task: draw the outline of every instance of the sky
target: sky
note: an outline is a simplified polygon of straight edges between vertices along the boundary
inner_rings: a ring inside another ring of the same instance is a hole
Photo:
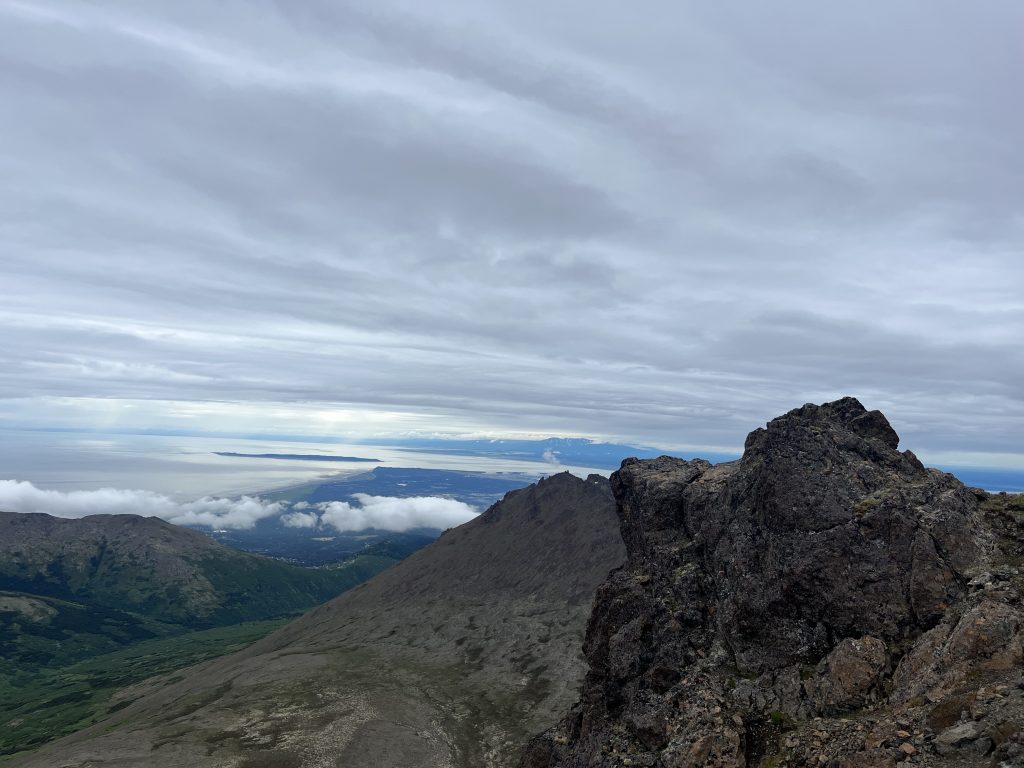
[[[794,406],[852,395],[887,414],[908,448],[948,463],[1024,467],[1024,152],[1024,103],[1018,98],[1024,6],[1016,1],[893,0],[885,3],[587,2],[200,1],[76,2],[1,0],[0,28],[0,428],[183,429],[358,437],[419,434],[583,436],[667,447],[737,451],[746,433]]]

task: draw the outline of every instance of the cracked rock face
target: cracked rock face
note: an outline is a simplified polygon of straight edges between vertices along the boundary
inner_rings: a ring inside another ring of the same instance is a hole
[[[850,398],[796,409],[748,435],[742,460],[720,465],[664,457],[650,461],[627,460],[611,480],[629,560],[599,588],[584,647],[590,668],[579,703],[560,726],[532,741],[521,766],[773,766],[994,765],[1018,752],[1024,692],[1017,685],[1023,663],[1019,515],[996,509],[1002,502],[939,471],[926,469],[910,451],[898,451],[898,438],[882,414]],[[953,699],[975,702],[936,719],[935,711]],[[973,727],[945,733],[969,720]]]

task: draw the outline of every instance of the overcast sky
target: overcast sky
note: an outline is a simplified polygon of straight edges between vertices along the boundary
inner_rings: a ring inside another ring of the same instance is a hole
[[[575,434],[660,445],[736,449],[747,431],[795,405],[852,394],[887,413],[908,446],[927,454],[1023,465],[1024,403],[1024,103],[1020,98],[1024,6],[1017,0],[888,0],[884,2],[536,2],[341,0],[101,2],[0,1],[0,425],[116,428],[175,427],[357,436],[411,432]]]

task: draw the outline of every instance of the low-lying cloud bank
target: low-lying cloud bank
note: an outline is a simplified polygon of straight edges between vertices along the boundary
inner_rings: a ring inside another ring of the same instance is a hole
[[[189,502],[179,502],[167,496],[149,491],[107,488],[95,490],[61,491],[41,489],[26,481],[0,480],[0,510],[27,513],[44,513],[63,518],[79,518],[96,514],[131,514],[143,516],[155,516],[177,525],[200,525],[218,528],[247,529],[253,527],[258,520],[280,514],[286,507],[278,502],[268,502],[254,496],[243,496],[237,499],[205,497]]]
[[[25,513],[43,513],[62,518],[79,518],[96,514],[129,514],[158,517],[177,525],[198,525],[221,529],[250,529],[261,519],[279,516],[285,526],[297,528],[332,527],[339,531],[355,531],[373,528],[400,532],[422,527],[442,529],[457,526],[475,517],[477,512],[472,506],[452,499],[437,497],[389,497],[354,494],[355,502],[332,501],[311,505],[303,501],[291,506],[283,502],[269,502],[253,496],[244,496],[236,499],[208,497],[189,502],[179,502],[167,496],[149,491],[106,488],[97,490],[60,491],[41,489],[27,481],[0,480],[0,510]]]
[[[371,528],[401,532],[422,527],[443,529],[458,526],[475,517],[477,513],[473,507],[457,500],[439,497],[413,497],[407,498],[375,496],[359,493],[352,496],[358,502],[358,506],[342,501],[331,501],[317,505],[320,515],[320,525],[329,525],[340,531],[355,531]]]

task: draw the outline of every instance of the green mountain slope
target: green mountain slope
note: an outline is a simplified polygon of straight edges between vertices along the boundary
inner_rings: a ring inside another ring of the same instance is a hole
[[[228,548],[201,534],[154,518],[100,515],[70,521],[41,514],[0,513],[0,757],[33,748],[86,725],[117,709],[111,697],[116,688],[235,650],[281,626],[284,617],[292,617],[347,590],[394,564],[404,553],[380,546],[332,567],[305,568]]]
[[[361,582],[394,562],[394,558],[379,556],[357,558],[340,567],[308,569],[227,548],[196,531],[174,526],[161,520],[128,515],[97,515],[75,520],[62,519],[40,514],[0,513],[0,590],[57,598],[93,606],[141,614],[151,620],[191,628],[203,628],[294,613],[320,603]]]
[[[0,765],[7,765],[7,756],[33,749],[63,735],[85,727],[120,709],[126,702],[119,693],[126,686],[240,649],[286,623],[289,619],[281,618],[257,622],[249,622],[163,637],[139,640],[113,651],[100,654],[95,634],[81,631],[74,635],[80,650],[88,649],[96,652],[75,662],[42,666],[7,661],[6,648],[0,651],[0,735]],[[0,594],[0,605],[9,604],[9,593]],[[89,613],[88,609],[78,606],[67,613]],[[7,639],[6,626],[0,632]],[[69,653],[64,658],[72,658],[77,654]],[[29,636],[19,633],[21,641]]]

